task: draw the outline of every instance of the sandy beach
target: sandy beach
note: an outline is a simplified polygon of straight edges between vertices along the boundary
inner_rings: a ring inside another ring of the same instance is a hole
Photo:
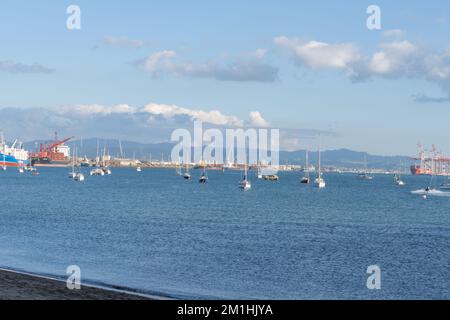
[[[147,297],[116,291],[82,285],[79,290],[68,290],[65,282],[35,275],[10,271],[2,269],[0,272],[0,300],[147,300]]]

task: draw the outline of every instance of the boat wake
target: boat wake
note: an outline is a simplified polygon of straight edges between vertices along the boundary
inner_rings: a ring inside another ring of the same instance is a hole
[[[423,195],[439,196],[450,197],[450,191],[444,191],[436,189],[427,190],[425,189],[418,189],[420,190],[411,191],[412,194]]]

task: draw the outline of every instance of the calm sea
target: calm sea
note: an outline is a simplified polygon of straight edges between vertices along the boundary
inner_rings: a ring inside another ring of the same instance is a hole
[[[82,281],[130,288],[151,294],[162,294],[177,298],[334,299],[422,299],[450,298],[450,197],[431,197],[425,200],[409,192],[428,185],[428,177],[405,176],[406,187],[394,185],[392,176],[376,175],[373,181],[364,181],[351,174],[326,174],[327,188],[322,190],[299,183],[300,173],[280,173],[280,182],[259,181],[251,172],[252,190],[245,192],[237,188],[240,172],[209,172],[209,182],[202,186],[197,181],[200,171],[193,171],[193,181],[185,181],[172,170],[154,169],[139,173],[132,169],[114,169],[111,176],[91,177],[86,173],[85,183],[77,183],[67,177],[67,169],[41,169],[41,176],[20,175],[13,168],[0,173],[0,265],[7,268],[64,277],[67,266],[75,264],[81,267]],[[381,269],[381,290],[368,290],[366,286],[368,265],[378,265]]]

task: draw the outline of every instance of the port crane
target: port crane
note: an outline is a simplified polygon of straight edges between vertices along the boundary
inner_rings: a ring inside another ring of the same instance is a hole
[[[431,150],[424,149],[424,148],[420,142],[417,144],[418,152],[418,157],[412,157],[412,159],[416,161],[420,161],[419,165],[416,164],[411,166],[411,170],[412,174],[425,174],[429,175],[433,174],[440,175],[450,175],[450,158],[443,156],[442,152],[438,150],[433,143]]]
[[[55,140],[51,144],[47,144],[39,143],[39,149],[32,153],[31,156],[33,162],[44,162],[46,163],[54,161],[62,161],[67,160],[67,156],[59,150],[59,147],[63,145],[68,141],[75,137],[64,138],[66,139],[59,140],[55,132]]]

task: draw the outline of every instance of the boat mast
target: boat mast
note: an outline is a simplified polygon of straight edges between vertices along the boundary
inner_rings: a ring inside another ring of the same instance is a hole
[[[73,149],[72,162],[72,175],[75,171],[75,148]]]
[[[309,153],[307,149],[305,151],[306,153],[305,158],[306,156],[305,163],[305,169],[306,177],[310,178],[309,177]]]
[[[319,146],[318,153],[318,172],[319,170],[318,175],[319,179],[321,179],[321,151]]]

